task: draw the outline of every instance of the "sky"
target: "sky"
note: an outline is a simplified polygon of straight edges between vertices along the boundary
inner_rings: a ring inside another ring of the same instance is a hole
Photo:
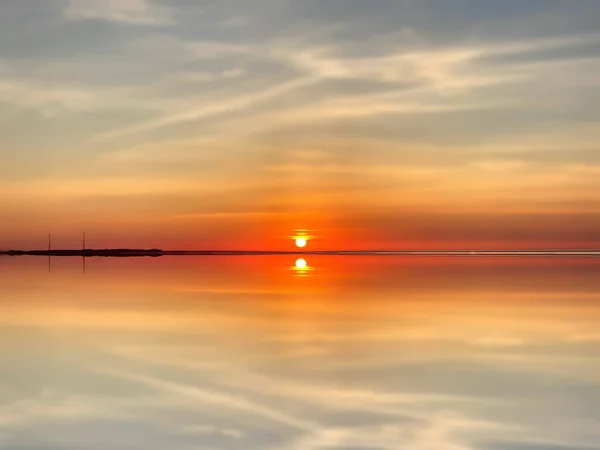
[[[0,5],[0,248],[44,248],[50,232],[57,247],[79,246],[81,233],[86,230],[90,247],[235,248],[289,249],[298,230],[308,230],[310,248],[573,248],[600,247],[600,4],[595,0],[571,2],[548,0],[369,0],[5,0]]]

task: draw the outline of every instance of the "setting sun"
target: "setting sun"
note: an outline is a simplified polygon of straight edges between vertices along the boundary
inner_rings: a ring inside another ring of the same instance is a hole
[[[307,239],[302,237],[298,237],[300,238],[296,238],[295,243],[297,247],[302,248],[306,246],[307,244]]]

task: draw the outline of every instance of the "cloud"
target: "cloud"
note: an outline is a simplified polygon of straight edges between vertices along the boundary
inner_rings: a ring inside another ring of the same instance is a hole
[[[394,208],[452,210],[460,214],[468,210],[547,208],[551,196],[582,211],[577,199],[599,190],[593,176],[597,160],[600,51],[600,35],[591,19],[598,9],[588,2],[568,9],[555,3],[511,3],[501,8],[487,0],[473,9],[471,1],[452,5],[441,2],[383,2],[375,9],[354,1],[296,2],[259,1],[250,10],[241,0],[196,2],[168,0],[55,0],[26,7],[15,1],[3,6],[0,21],[0,129],[4,143],[1,176],[45,182],[41,176],[75,174],[99,180],[99,190],[118,195],[111,179],[140,177],[139,191],[126,185],[123,195],[139,194],[139,203],[152,203],[156,192],[146,179],[169,180],[190,175],[220,183],[246,172],[269,177],[271,189],[247,198],[248,210],[264,211],[270,207],[292,208],[281,187],[293,188],[296,179],[282,174],[312,174],[302,188],[315,194],[293,208],[308,208],[317,203],[339,206],[356,193],[357,206],[395,201]],[[298,166],[299,152],[319,152],[329,154],[327,162]],[[56,197],[75,198],[60,182]],[[15,203],[32,193],[26,189],[9,201]],[[428,176],[428,183],[418,183],[415,169]],[[390,167],[378,184],[382,166]],[[81,208],[73,201],[71,211]]]
[[[472,163],[473,167],[487,171],[512,171],[523,168],[525,165],[525,161],[513,160],[486,160],[482,161],[476,161]]]
[[[316,80],[309,78],[304,78],[282,83],[258,92],[250,93],[237,98],[233,98],[222,102],[216,102],[197,108],[181,112],[161,118],[129,127],[105,133],[99,137],[100,140],[113,139],[132,134],[150,131],[160,128],[185,122],[193,122],[204,118],[217,116],[226,114],[231,112],[247,110],[258,103],[262,102],[302,88],[314,84]]]
[[[142,25],[165,25],[173,23],[173,19],[165,7],[158,7],[153,5],[147,0],[69,0],[68,6],[65,12],[67,18],[73,20],[105,20],[120,23]]]
[[[442,411],[431,415],[430,418],[411,424],[400,425],[392,421],[380,425],[356,427],[357,428],[337,427],[324,428],[315,433],[305,435],[283,448],[287,450],[317,450],[325,448],[341,448],[394,450],[400,448],[408,448],[416,450],[474,450],[482,447],[476,446],[473,438],[479,438],[483,436],[501,436],[506,433],[515,433],[516,428],[506,427],[495,423],[465,418],[455,413]]]
[[[0,429],[7,429],[23,427],[27,427],[40,422],[82,422],[92,419],[96,420],[103,419],[130,421],[140,419],[139,411],[145,408],[154,408],[160,405],[164,405],[164,399],[156,397],[141,397],[136,399],[110,398],[101,398],[83,395],[63,395],[56,392],[44,392],[41,396],[28,398],[21,398],[12,402],[5,402],[0,409]]]
[[[393,49],[382,55],[343,56],[344,47],[339,44],[316,46],[283,38],[243,43],[207,41],[183,44],[187,51],[205,59],[241,56],[248,61],[261,61],[293,69],[286,78],[279,79],[274,86],[261,83],[236,95],[223,95],[200,101],[203,106],[164,112],[164,116],[142,123],[104,133],[98,138],[102,140],[147,133],[183,124],[216,118],[221,125],[234,113],[243,126],[254,122],[272,130],[288,123],[307,126],[312,122],[400,115],[454,115],[484,109],[491,114],[504,109],[526,111],[530,108],[539,109],[527,91],[532,82],[546,76],[562,60],[553,60],[554,67],[542,61],[529,62],[526,58],[512,64],[495,61],[494,57],[510,55],[525,55],[545,50],[558,50],[566,47],[600,43],[599,35],[572,35],[560,38],[535,39],[510,42],[454,45],[446,47],[415,50]],[[243,73],[247,79],[258,80],[269,75],[240,67],[224,70],[218,75],[211,75],[210,80],[237,78]],[[364,93],[354,88],[339,92],[337,87],[349,80],[357,80],[377,86],[380,92]],[[575,76],[579,65],[591,63],[588,59],[579,61],[570,59],[565,67],[566,73]],[[206,73],[184,75],[190,80],[208,80]]]
[[[125,105],[113,89],[89,89],[74,87],[50,86],[39,83],[11,78],[0,78],[0,101],[23,108],[30,108],[43,114],[48,117],[57,117],[66,112],[89,112],[104,107]]]
[[[567,170],[574,173],[584,175],[600,175],[600,165],[593,165],[577,164],[567,166]]]
[[[256,403],[240,395],[232,395],[218,392],[214,392],[191,385],[173,382],[150,376],[123,371],[104,369],[99,369],[99,373],[133,381],[139,384],[155,388],[161,391],[182,396],[192,401],[205,402],[251,413],[274,421],[284,425],[302,430],[315,430],[319,428],[319,425],[307,419],[297,417],[270,407]]]
[[[113,376],[158,389],[161,393],[184,398],[193,405],[200,407],[207,403],[262,417],[293,428],[300,432],[299,437],[294,439],[292,434],[288,435],[287,443],[280,443],[277,448],[293,450],[314,450],[327,446],[350,446],[370,448],[394,449],[400,443],[418,450],[474,450],[473,438],[481,436],[492,437],[517,432],[520,428],[489,421],[472,419],[446,408],[457,407],[462,398],[442,395],[396,394],[387,394],[334,387],[328,388],[268,377],[256,374],[229,370],[226,365],[207,366],[199,364],[173,361],[180,368],[199,370],[209,386],[213,378],[236,394],[230,394],[220,388],[206,388],[141,374],[109,369],[99,369],[100,373]],[[308,420],[267,405],[274,401],[286,405],[293,401],[296,411],[310,410],[319,412],[314,419]],[[352,421],[353,414],[360,415],[360,422],[355,425],[337,425],[339,418],[347,416]],[[158,358],[149,360],[168,367],[171,362]],[[234,433],[225,433],[233,437],[239,436],[239,431]],[[197,431],[206,433],[205,426]]]

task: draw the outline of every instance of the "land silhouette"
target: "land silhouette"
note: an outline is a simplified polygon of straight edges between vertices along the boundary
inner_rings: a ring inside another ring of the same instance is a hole
[[[58,249],[54,250],[16,250],[0,251],[0,255],[17,256],[67,256],[90,257],[125,257],[146,256],[150,256],[154,257],[163,255],[163,251],[159,249],[124,249],[68,249],[62,250]]]

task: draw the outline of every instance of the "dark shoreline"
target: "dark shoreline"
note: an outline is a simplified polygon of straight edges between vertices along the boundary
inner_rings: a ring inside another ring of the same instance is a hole
[[[413,250],[334,250],[312,251],[307,250],[279,251],[251,250],[192,250],[186,251],[154,249],[86,249],[84,250],[18,250],[0,251],[0,256],[35,256],[58,257],[150,257],[173,256],[227,256],[308,255],[341,256],[489,256],[497,257],[506,256],[523,256],[536,257],[540,256],[567,257],[600,257],[600,249],[586,249],[582,250],[564,249],[518,250]]]

